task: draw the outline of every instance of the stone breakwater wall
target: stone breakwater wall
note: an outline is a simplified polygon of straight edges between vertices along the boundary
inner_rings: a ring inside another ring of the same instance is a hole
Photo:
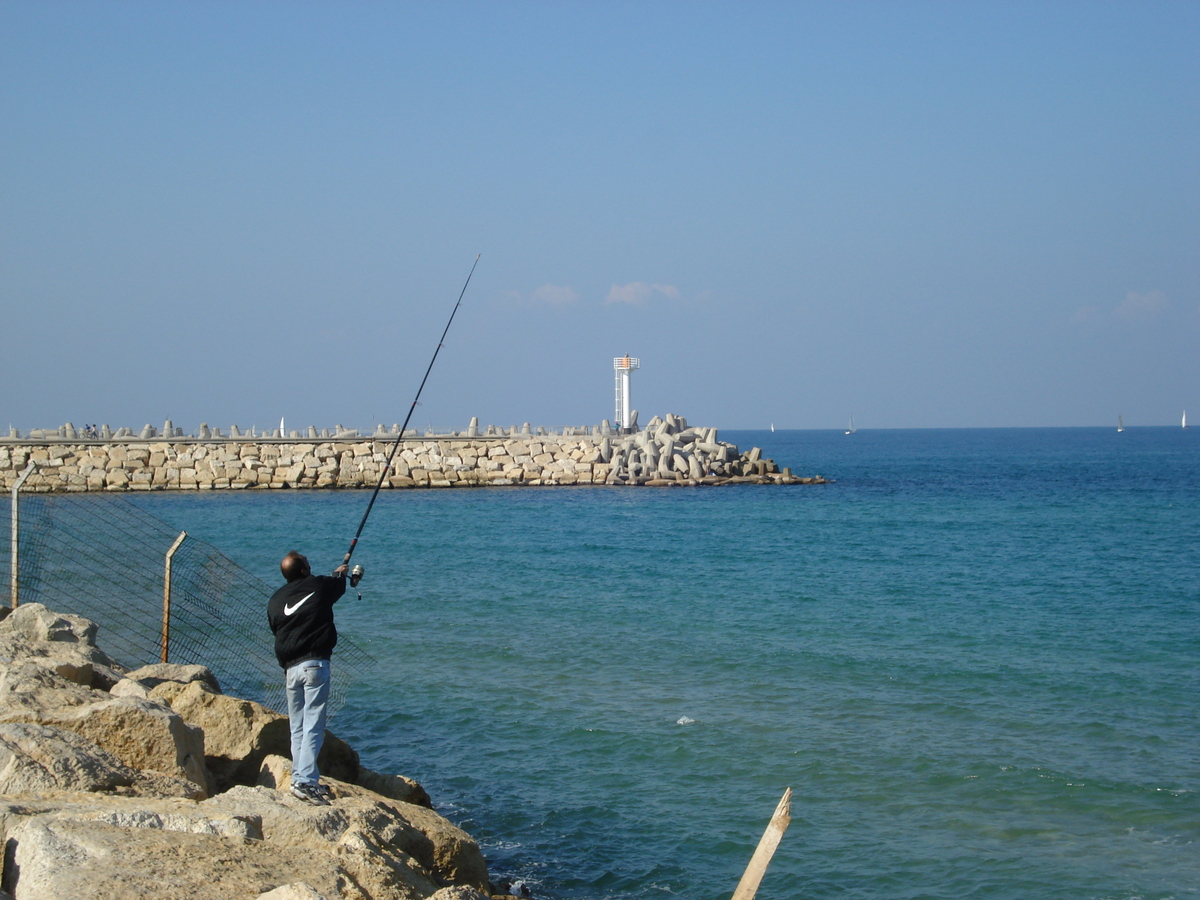
[[[742,454],[735,445],[718,441],[716,429],[688,428],[682,419],[669,415],[666,420],[656,418],[642,431],[625,436],[526,435],[461,438],[404,438],[383,480],[384,488],[453,487],[500,485],[716,485],[738,483],[779,484],[824,483],[820,477],[795,477],[753,448]],[[383,471],[394,442],[377,439],[313,441],[275,440],[124,440],[118,441],[0,442],[0,486],[9,491],[31,460],[37,464],[21,489],[30,492],[56,492],[319,488],[374,488]]]

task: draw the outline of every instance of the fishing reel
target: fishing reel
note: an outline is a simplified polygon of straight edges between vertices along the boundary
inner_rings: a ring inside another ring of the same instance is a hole
[[[364,575],[364,568],[360,565],[357,564],[353,566],[350,575],[350,586],[356,588]]]

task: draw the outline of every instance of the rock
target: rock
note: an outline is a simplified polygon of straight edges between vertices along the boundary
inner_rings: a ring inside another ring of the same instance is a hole
[[[353,882],[369,897],[426,897],[435,892],[437,885],[412,857],[402,852],[394,852],[375,829],[369,827],[348,830],[335,847],[334,857]]]
[[[165,702],[189,724],[203,731],[205,764],[212,775],[216,792],[222,792],[237,784],[254,785],[264,759],[271,754],[290,756],[290,732],[287,718],[257,703],[213,692],[205,681],[193,681],[182,685],[175,682],[164,682],[150,691],[151,698]]]
[[[477,842],[466,833],[432,810],[399,801],[391,801],[390,805],[399,809],[409,824],[423,833],[429,842],[432,860],[426,863],[435,873],[448,882],[473,886],[485,891],[489,886],[486,864]],[[416,850],[409,850],[419,859],[425,861],[423,847]]]
[[[129,829],[152,829],[258,840],[263,840],[261,822],[255,817],[181,798],[150,798],[137,796],[106,794],[59,794],[52,796],[33,796],[22,799],[20,803],[0,801],[0,821],[10,824],[20,818],[40,818],[44,821],[72,820],[101,823]]]
[[[97,648],[79,644],[51,642],[42,644],[36,648],[35,652],[46,656],[32,656],[31,660],[45,666],[65,678],[86,687],[101,691],[107,691],[124,678],[122,667]]]
[[[223,791],[236,784],[255,785],[265,757],[273,754],[290,759],[291,745],[288,717],[254,702],[215,693],[200,680],[184,685],[165,681],[150,692],[150,699],[165,702],[189,724],[203,730],[207,767],[214,777],[216,790]],[[323,775],[351,783],[357,780],[360,768],[358,754],[344,741],[327,731],[318,762],[318,768]]]
[[[128,673],[124,678],[140,684],[148,691],[164,682],[174,682],[185,684],[198,681],[204,683],[217,693],[221,693],[221,689],[215,676],[207,667],[200,665],[185,665],[165,663],[158,663],[145,666]]]
[[[345,844],[347,832],[361,831],[368,835],[368,843],[381,845],[388,854],[400,853],[413,858],[421,870],[445,883],[467,884],[485,891],[489,885],[485,860],[476,841],[432,809],[397,800],[386,799],[365,788],[331,779],[322,779],[333,791],[334,798],[330,807],[312,807],[279,790],[238,786],[204,803],[262,819],[264,839],[289,846],[321,848],[333,843]],[[290,767],[280,758],[267,759],[263,772],[282,788],[290,779]]]
[[[255,900],[330,900],[305,882],[297,882],[292,884],[282,886],[275,889],[259,895]]]
[[[94,675],[91,663],[83,659],[76,661],[61,660],[49,657],[36,657],[31,661],[48,669],[64,679],[81,686],[91,688],[93,683]]]
[[[246,840],[263,840],[261,824],[257,819],[234,816],[212,818],[186,808],[178,811],[172,810],[164,812],[139,808],[122,810],[90,810],[79,817],[125,829],[144,829],[149,828],[182,833],[211,835],[240,838]]]
[[[432,803],[428,794],[418,782],[401,775],[389,775],[376,773],[361,766],[356,784],[381,796],[432,809]]]
[[[201,731],[186,724],[180,716],[163,704],[131,697],[118,697],[80,705],[34,708],[28,705],[17,707],[7,703],[0,711],[0,722],[30,722],[71,731],[89,740],[116,756],[126,765],[139,770],[156,772],[192,782],[202,795],[211,791],[210,776],[204,764],[204,737]]]
[[[436,866],[447,858],[438,852],[439,843],[406,820],[409,811],[416,810],[436,816],[433,812],[394,801],[384,801],[357,787],[334,782],[334,799],[329,807],[314,807],[274,789],[238,787],[203,804],[261,819],[265,841],[305,856],[330,853],[337,864],[368,897],[424,898],[437,891],[437,879],[450,880],[450,872],[457,870],[455,864]]]
[[[92,900],[160,900],[167,897],[194,900],[221,900],[259,895],[279,885],[303,881],[329,896],[341,897],[349,882],[343,871],[329,865],[329,857],[301,854],[264,842],[143,827],[133,841],[128,829],[101,822],[39,816],[19,823],[9,831],[3,887],[24,900],[61,900],[86,897]]]
[[[276,754],[272,754],[265,757],[255,782],[254,786],[265,787],[280,790],[286,790],[290,785],[291,761],[284,757]]]
[[[112,697],[133,697],[143,699],[149,699],[149,692],[146,687],[138,682],[122,678],[108,690]]]
[[[491,900],[489,895],[469,887],[461,886],[452,886],[440,889],[431,896],[428,900]]]
[[[50,709],[79,706],[100,701],[107,698],[105,693],[81,685],[57,673],[44,657],[24,658],[16,657],[15,661],[0,667],[0,721],[28,721],[27,715]],[[11,650],[21,642],[11,639],[0,641],[5,650]]]
[[[29,723],[0,723],[0,794],[7,795],[53,791],[78,791],[85,792],[106,791],[133,785],[136,779],[135,771],[90,741],[70,731]]]
[[[79,616],[53,613],[40,603],[28,603],[18,607],[0,623],[0,632],[14,632],[34,641],[82,643],[94,647],[98,627],[96,623]]]

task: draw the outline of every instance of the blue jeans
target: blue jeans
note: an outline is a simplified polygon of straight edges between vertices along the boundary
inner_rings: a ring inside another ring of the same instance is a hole
[[[316,785],[320,781],[317,760],[325,735],[327,703],[330,687],[330,662],[326,660],[307,660],[286,669],[286,691],[291,738],[292,766],[292,784]]]

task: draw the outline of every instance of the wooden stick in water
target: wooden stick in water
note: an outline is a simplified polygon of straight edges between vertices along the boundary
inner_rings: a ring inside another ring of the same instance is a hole
[[[792,793],[790,787],[785,792],[776,809],[747,867],[730,900],[753,900],[764,874],[790,822],[790,802]]]

